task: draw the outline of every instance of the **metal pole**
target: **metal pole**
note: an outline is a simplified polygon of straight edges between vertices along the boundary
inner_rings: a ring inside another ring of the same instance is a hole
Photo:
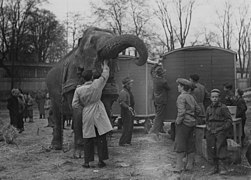
[[[250,52],[251,54],[250,49],[250,38],[248,38],[248,59],[249,67],[247,67],[248,69],[249,75],[248,79],[249,77],[248,86],[250,86],[251,70],[251,65]]]

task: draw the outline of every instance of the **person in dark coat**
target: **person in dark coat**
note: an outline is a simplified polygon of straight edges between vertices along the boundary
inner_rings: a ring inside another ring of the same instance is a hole
[[[242,120],[242,138],[241,136],[242,142],[242,146],[244,145],[245,133],[245,129],[244,131],[246,120],[246,116],[247,106],[245,101],[242,96],[244,92],[240,89],[237,89],[236,92],[236,97],[235,104],[237,107],[236,114],[236,118],[241,118]]]
[[[174,171],[179,173],[184,170],[183,168],[185,167],[185,170],[191,170],[193,169],[195,150],[195,138],[194,134],[196,122],[196,116],[198,116],[199,115],[201,111],[199,106],[194,98],[190,93],[192,87],[192,83],[189,80],[181,78],[179,78],[175,81],[178,83],[178,90],[180,94],[177,99],[177,117],[175,121],[176,125],[176,133],[175,137],[174,150],[176,153],[176,167]],[[185,165],[183,161],[183,157],[187,156],[187,164]]]
[[[17,128],[19,132],[20,133],[24,131],[24,123],[23,119],[25,107],[25,99],[21,89],[17,89],[17,93],[18,105],[19,106],[18,109],[18,115],[17,124]]]
[[[133,80],[128,77],[127,77],[122,80],[123,88],[120,92],[119,97],[119,101],[121,109],[121,116],[123,124],[122,130],[122,134],[120,138],[119,143],[120,146],[124,146],[131,145],[131,143],[133,127],[134,105],[135,105],[134,98],[134,97],[131,91],[132,84]]]
[[[45,93],[44,93],[40,90],[39,90],[36,95],[35,98],[35,100],[38,106],[39,114],[40,119],[46,118],[45,117],[45,110],[44,108],[46,96]]]
[[[247,150],[245,154],[245,156],[247,159],[250,166],[251,166],[251,144],[249,144]]]
[[[31,93],[27,93],[27,96],[25,100],[26,104],[26,109],[25,109],[27,114],[26,115],[29,119],[30,124],[31,123],[34,122],[33,119],[33,107],[34,101],[30,94]]]
[[[227,157],[227,135],[232,125],[232,118],[228,108],[227,108],[225,104],[221,103],[219,98],[220,96],[220,90],[214,88],[211,92],[211,105],[207,108],[206,113],[206,135],[207,147],[207,151],[209,158],[209,159],[213,161],[214,167],[211,173],[209,174],[216,174],[214,173],[224,174],[228,172],[224,166],[224,162],[223,162]]]
[[[234,100],[234,92],[232,90],[233,87],[232,84],[228,83],[224,83],[226,84],[223,84],[223,92],[221,94],[220,99],[221,103],[225,104],[227,106],[233,106],[235,101]]]
[[[9,111],[10,120],[10,124],[14,126],[15,127],[17,127],[18,114],[19,106],[17,95],[18,94],[17,90],[18,91],[17,89],[12,89],[11,92],[11,96],[8,98],[7,107]]]
[[[196,101],[200,107],[201,108],[201,112],[199,120],[200,121],[199,124],[204,124],[205,111],[205,107],[204,104],[207,99],[209,100],[210,96],[210,95],[204,85],[200,84],[199,81],[200,78],[198,74],[191,74],[190,76],[190,80],[195,86],[194,90],[192,91],[192,95],[194,96]]]
[[[25,123],[26,121],[26,120],[28,117],[27,102],[28,100],[28,93],[24,93],[23,96],[24,94],[25,103],[25,107],[23,115],[24,121]]]
[[[152,128],[151,128],[149,133],[154,133],[156,136],[158,140],[159,138],[159,133],[165,133],[164,129],[163,131],[164,121],[167,117],[168,108],[167,105],[168,92],[170,88],[169,87],[167,81],[165,77],[165,71],[162,66],[158,65],[156,65],[157,66],[154,66],[151,75],[152,73],[153,83],[153,97],[155,109],[155,114],[156,114]]]

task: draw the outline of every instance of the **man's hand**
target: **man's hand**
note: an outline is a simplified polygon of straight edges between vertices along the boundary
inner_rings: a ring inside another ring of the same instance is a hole
[[[131,115],[135,115],[134,109],[132,107],[128,107],[129,111],[133,114]]]
[[[103,64],[101,64],[102,69],[104,70],[105,69],[109,69],[108,62],[109,64],[109,60],[104,60]]]
[[[103,63],[104,63],[104,67],[105,65],[108,66],[109,60],[107,60],[105,59]]]
[[[132,107],[128,107],[129,110],[132,111],[133,111],[133,108]]]

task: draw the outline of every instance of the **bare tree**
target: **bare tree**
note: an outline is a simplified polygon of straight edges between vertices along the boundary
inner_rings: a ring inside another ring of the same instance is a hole
[[[88,23],[86,23],[86,19],[85,19],[78,13],[69,12],[71,13],[67,14],[67,18],[66,22],[67,26],[67,38],[69,38],[68,44],[70,49],[72,49],[76,47],[78,40],[81,37],[84,30],[85,29],[88,27]]]
[[[9,1],[2,0],[1,3],[1,19],[2,25],[1,23],[0,33],[3,40],[1,43],[5,43],[2,46],[3,49],[1,49],[4,53],[8,52],[8,57],[5,56],[3,57],[8,59],[12,62],[11,75],[12,78],[11,83],[11,87],[13,87],[14,82],[14,78],[13,80],[15,70],[14,67],[14,62],[19,60],[19,56],[21,44],[22,42],[22,38],[25,33],[27,33],[27,25],[26,23],[31,11],[33,10],[35,6],[41,3],[40,0],[7,0]]]
[[[222,43],[218,44],[225,49],[231,49],[231,42],[233,35],[232,19],[233,19],[232,5],[227,1],[225,3],[225,7],[223,11],[223,15],[221,15],[219,11],[216,11],[216,12],[218,16],[218,20],[219,18],[220,23],[215,26],[218,27],[221,33]]]
[[[6,6],[5,8],[4,0],[1,0],[0,3],[0,40],[1,46],[0,53],[1,51],[0,58],[0,67],[4,68],[9,76],[12,76],[11,71],[4,63],[7,59],[8,51],[9,53],[9,48],[8,35],[10,30],[8,24],[8,20],[6,15],[7,11]]]
[[[179,25],[177,29],[174,29],[174,31],[179,42],[181,47],[184,47],[187,37],[189,32],[192,19],[192,15],[195,1],[193,0],[189,0],[187,4],[182,3],[182,0],[175,0],[176,8],[177,9],[178,19]]]
[[[210,30],[208,31],[206,27],[204,30],[204,32],[202,32],[203,38],[201,42],[200,43],[201,45],[212,46],[216,46],[221,47],[221,35],[216,33],[215,31]]]
[[[175,49],[176,40],[180,45],[180,47],[184,47],[186,42],[187,37],[189,33],[190,27],[192,20],[192,15],[195,1],[193,0],[189,0],[184,3],[184,1],[178,0],[167,1],[161,0],[156,0],[156,1],[158,8],[156,12],[155,13],[160,21],[164,31],[165,41],[163,39],[162,41],[166,46],[168,51]]]
[[[129,0],[128,17],[128,21],[127,23],[129,28],[129,32],[141,38],[146,40],[150,35],[151,34],[147,26],[149,22],[150,18],[149,8],[145,0]],[[137,56],[137,52],[134,48],[134,55]]]
[[[141,36],[142,37],[147,35],[146,28],[146,26],[150,19],[149,7],[147,6],[146,1],[142,0],[129,0],[130,5],[129,12],[130,15],[132,19],[133,24],[132,22],[133,27],[132,28],[133,34],[134,34],[139,37]]]
[[[128,0],[102,0],[102,3],[100,4],[96,4],[92,2],[91,1],[91,6],[94,11],[93,14],[97,16],[97,22],[105,22],[115,33],[119,35],[123,34],[126,20],[126,12],[128,8]]]
[[[159,36],[160,43],[161,41],[166,47],[168,51],[174,50],[175,48],[175,36],[174,31],[175,28],[173,24],[172,19],[169,13],[168,6],[168,4],[163,0],[157,0],[156,2],[158,6],[158,8],[155,14],[160,21],[161,24],[164,31],[165,40],[164,40]]]
[[[238,35],[237,39],[238,43],[237,51],[238,61],[239,62],[241,78],[243,78],[245,73],[247,75],[249,63],[249,61],[247,61],[248,53],[248,41],[251,22],[251,20],[248,16],[249,12],[249,8],[248,6],[244,6],[239,8],[239,19],[237,19],[236,24],[238,31]]]
[[[62,25],[60,25],[55,16],[53,13],[47,10],[41,9],[42,10],[38,9],[35,11],[30,13],[30,17],[27,22],[28,26],[28,29],[29,33],[24,37],[27,37],[27,41],[24,43],[30,42],[31,47],[30,48],[33,52],[31,53],[35,55],[35,59],[39,62],[47,62],[49,55],[50,57],[54,56],[51,54],[59,53],[56,51],[61,51],[62,49],[66,49],[65,30]],[[52,47],[52,45],[57,45],[57,48],[53,50],[55,51],[50,51]]]

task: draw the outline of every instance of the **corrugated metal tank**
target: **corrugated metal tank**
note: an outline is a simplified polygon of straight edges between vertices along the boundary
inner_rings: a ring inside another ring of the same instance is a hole
[[[177,111],[176,104],[176,100],[178,95],[176,79],[179,78],[185,78],[189,79],[190,74],[199,74],[200,78],[199,82],[205,85],[208,91],[214,88],[219,88],[217,89],[223,90],[223,84],[227,82],[233,84],[233,89],[235,88],[236,82],[236,52],[216,47],[196,46],[191,47],[187,47],[179,49],[163,54],[163,65],[166,70],[167,78],[171,89],[169,93],[168,101],[169,101],[168,105],[169,111],[167,119],[172,120],[176,118]]]
[[[115,75],[115,79],[119,87],[119,92],[122,88],[122,79],[128,76],[132,79],[134,80],[132,90],[133,96],[134,94],[135,104],[135,110],[137,115],[147,115],[155,113],[154,110],[152,98],[152,79],[150,73],[150,72],[152,65],[147,63],[145,65],[141,66],[137,66],[134,61],[133,57],[127,56],[119,56],[118,61],[118,70]],[[112,110],[113,114],[120,114],[120,107],[117,101],[113,105]]]

